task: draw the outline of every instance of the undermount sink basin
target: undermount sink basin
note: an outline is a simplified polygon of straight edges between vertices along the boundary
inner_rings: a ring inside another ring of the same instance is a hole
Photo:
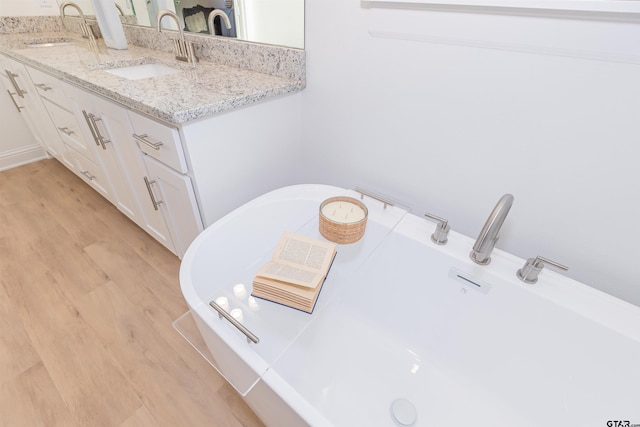
[[[136,65],[104,70],[107,72],[127,79],[134,80],[156,77],[180,72],[182,70],[160,63],[152,63],[148,64]]]
[[[73,42],[69,41],[56,41],[52,42],[41,42],[31,43],[27,45],[28,47],[35,48],[53,47],[70,45]]]

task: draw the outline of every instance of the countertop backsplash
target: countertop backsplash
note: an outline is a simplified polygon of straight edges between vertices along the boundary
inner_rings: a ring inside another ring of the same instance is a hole
[[[223,65],[240,68],[294,80],[305,82],[305,50],[300,49],[248,42],[225,38],[186,33],[185,38],[196,45],[196,55],[201,60]],[[19,33],[68,31],[79,33],[78,18],[68,17],[63,20],[58,16],[23,16],[21,17],[0,17],[0,34]],[[123,26],[128,43],[145,48],[167,52],[172,52],[173,46],[171,39],[175,37],[175,31],[164,31],[160,33],[153,28],[124,24]],[[88,19],[98,34],[99,30],[94,19]]]
[[[61,19],[57,16],[24,16],[20,17],[4,16],[0,16],[0,34],[37,32],[52,32],[65,30]]]
[[[196,56],[201,60],[277,76],[284,78],[305,81],[305,50],[299,49],[248,42],[217,36],[216,37],[185,33],[185,39],[194,42],[196,49]],[[172,52],[173,46],[171,39],[175,38],[175,32],[167,31],[160,33],[153,28],[124,24],[124,29],[128,42],[141,47],[168,52]]]

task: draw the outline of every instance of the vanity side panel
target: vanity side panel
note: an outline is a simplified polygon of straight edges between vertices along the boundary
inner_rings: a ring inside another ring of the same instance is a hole
[[[274,99],[220,114],[204,120],[188,124],[181,129],[186,154],[205,227],[211,224],[225,214],[260,195],[277,188],[298,183],[300,179],[301,137],[301,93]]]

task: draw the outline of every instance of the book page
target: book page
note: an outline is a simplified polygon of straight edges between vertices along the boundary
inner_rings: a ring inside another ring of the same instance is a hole
[[[262,277],[273,278],[278,280],[295,284],[306,287],[315,288],[322,277],[317,270],[316,271],[298,268],[285,264],[274,262],[270,262],[260,269],[259,274]]]
[[[285,231],[276,250],[273,260],[277,262],[281,262],[301,268],[306,268],[316,270],[328,270],[335,251],[335,245],[331,243]]]
[[[264,277],[309,288],[315,288],[321,283],[327,273],[335,254],[335,245],[331,243],[289,232],[284,232],[278,244],[272,260],[258,270],[255,277]]]

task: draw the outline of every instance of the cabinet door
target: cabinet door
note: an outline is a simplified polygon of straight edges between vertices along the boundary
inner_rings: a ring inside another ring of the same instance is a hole
[[[73,163],[67,154],[66,149],[55,128],[37,92],[34,88],[27,71],[27,67],[22,64],[5,57],[2,62],[1,74],[6,78],[6,82],[10,87],[9,92],[14,94],[12,97],[21,108],[24,118],[34,137],[43,148],[52,156],[56,158],[69,167],[72,167]]]
[[[8,80],[0,76],[0,89],[3,93],[0,93],[0,127],[2,130],[2,138],[0,138],[0,170],[6,169],[20,165],[27,161],[26,157],[33,147],[38,147],[37,142],[27,124],[23,116],[22,109],[18,109],[19,105],[17,100],[8,94],[8,89],[4,89],[3,83],[9,83]]]
[[[149,174],[148,181],[150,194],[153,198],[152,202],[157,210],[161,211],[167,223],[172,239],[175,244],[175,252],[181,259],[190,244],[203,229],[202,223],[191,181],[188,176],[180,174],[149,156],[145,156],[144,160]]]
[[[10,98],[16,109],[20,111],[24,120],[30,129],[35,139],[42,144],[42,138],[36,127],[28,101],[27,95],[31,94],[23,80],[19,69],[20,65],[6,58],[0,64],[2,67],[0,71],[2,76],[3,86],[5,86],[7,94]]]
[[[92,104],[92,113],[95,117],[94,122],[96,134],[100,143],[98,150],[109,175],[114,190],[117,207],[135,222],[139,222],[140,208],[132,190],[128,169],[125,164],[126,157],[122,155],[120,147],[130,139],[131,130],[126,111],[121,107],[98,98],[94,98]]]

